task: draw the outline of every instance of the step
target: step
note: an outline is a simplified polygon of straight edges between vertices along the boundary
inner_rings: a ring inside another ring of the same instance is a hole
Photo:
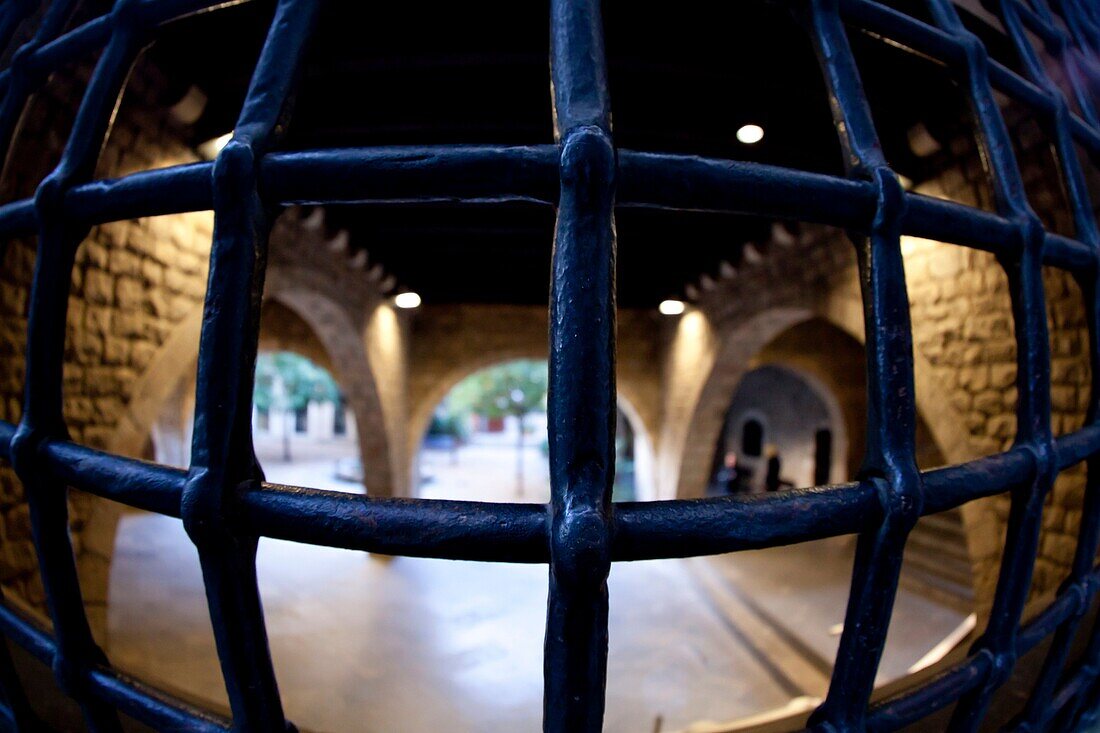
[[[965,546],[965,527],[961,515],[957,510],[930,515],[921,518],[912,531],[921,531],[939,535],[948,538],[958,538]]]
[[[921,597],[925,598],[963,613],[968,613],[974,611],[974,599],[972,589],[923,572],[903,569],[899,578],[899,587]]]
[[[907,567],[920,570],[928,574],[944,578],[964,587],[972,586],[972,575],[969,563],[951,559],[946,557],[935,555],[930,556],[919,552],[906,551],[904,555],[903,568]]]
[[[970,563],[969,554],[966,545],[947,540],[935,534],[919,531],[919,525],[909,534],[906,545],[906,552],[913,551],[934,556],[939,556],[963,563],[969,567]]]

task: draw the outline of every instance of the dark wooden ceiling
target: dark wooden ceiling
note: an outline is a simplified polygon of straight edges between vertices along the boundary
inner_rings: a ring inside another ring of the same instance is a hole
[[[468,143],[536,144],[553,142],[548,57],[548,11],[544,3],[491,0],[479,3],[325,3],[297,89],[283,149],[362,145]],[[826,173],[842,174],[842,160],[822,79],[810,42],[784,3],[685,0],[674,6],[607,0],[604,16],[616,142],[622,148],[695,154],[763,162]],[[427,302],[546,302],[554,211],[534,205],[499,206],[335,207],[329,211],[329,224],[350,230],[352,247],[364,248],[405,286],[419,291]],[[682,295],[684,285],[718,269],[723,259],[737,264],[744,243],[765,239],[772,223],[755,218],[622,209],[618,214],[620,303],[627,307],[650,307],[663,298]],[[191,132],[195,144],[231,130],[273,6],[268,0],[256,1],[179,21],[164,30],[150,53],[171,80],[170,98],[198,86],[210,100]],[[909,148],[908,133],[918,123],[943,141],[967,128],[965,101],[942,67],[881,40],[853,31],[852,42],[888,160],[898,171],[917,182],[935,173],[938,157],[920,158]],[[749,122],[765,127],[764,141],[751,147],[736,141],[735,130]],[[1000,53],[1004,48],[997,34],[975,24]],[[893,2],[915,12],[921,3]]]

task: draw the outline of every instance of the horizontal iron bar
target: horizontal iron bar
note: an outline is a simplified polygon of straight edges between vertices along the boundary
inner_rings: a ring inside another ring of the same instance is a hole
[[[645,153],[619,150],[620,179],[617,205],[769,216],[863,231],[868,227],[875,212],[875,189],[870,183],[762,164],[674,154]],[[906,209],[901,222],[903,234],[971,247],[999,254],[1015,254],[1012,243],[1017,240],[1017,225],[998,215],[969,206],[908,192]],[[1046,234],[1043,263],[1071,271],[1093,267],[1097,256],[1087,245],[1068,238]]]
[[[266,483],[241,487],[238,516],[241,528],[261,535],[313,544],[399,555],[509,562],[547,562],[547,517],[544,505],[532,504],[382,498]],[[616,503],[614,512],[612,556],[617,561],[682,557],[763,548],[857,532],[878,515],[878,499],[870,484],[851,483],[755,496]],[[185,471],[118,456],[65,441],[46,441],[42,454],[52,475],[78,489],[148,511],[178,517]],[[1005,492],[1030,479],[1033,469],[1031,453],[1021,446],[1006,452],[923,473],[926,497],[923,514],[939,513],[981,497]],[[1068,467],[1100,449],[1100,428],[1091,426],[1056,440],[1060,467]],[[0,458],[7,458],[14,426],[0,420]]]
[[[1049,635],[1057,631],[1059,627],[1079,611],[1085,611],[1079,607],[1080,600],[1085,600],[1087,609],[1088,601],[1097,590],[1100,579],[1100,567],[1078,581],[1058,591],[1058,597],[1039,614],[1020,628],[1020,634],[1016,641],[1016,654],[1022,656],[1033,649]]]
[[[559,148],[548,146],[442,146],[353,148],[333,150],[271,153],[261,163],[261,188],[270,199],[284,204],[457,202],[472,203],[523,201],[556,205]],[[619,150],[618,206],[762,215],[860,230],[868,225],[875,212],[875,192],[869,183],[757,163]],[[202,162],[151,170],[77,186],[66,195],[66,212],[75,220],[91,225],[147,216],[158,216],[210,209],[212,201],[211,162]],[[1017,226],[1001,216],[965,205],[910,193],[902,225],[904,234],[985,250],[997,254],[1011,254]],[[1044,264],[1074,271],[1092,268],[1097,255],[1080,241],[1048,233],[1045,241]],[[0,238],[34,234],[36,223],[33,201],[27,199],[0,206]]]
[[[145,510],[179,518],[181,497],[187,471],[129,458],[118,457],[69,442],[51,442],[44,444],[43,452],[50,465],[52,476],[74,488]]]
[[[1055,446],[1058,470],[1062,471],[1085,460],[1100,448],[1100,424],[1093,424],[1055,439]]]
[[[112,668],[96,667],[88,671],[85,680],[91,694],[138,721],[158,730],[185,730],[200,733],[212,733],[232,730],[231,722],[177,700],[134,679]],[[55,642],[51,634],[36,623],[24,617],[8,604],[0,602],[0,632],[48,667],[53,665],[56,652]]]
[[[547,543],[548,514],[544,504],[530,504],[367,497],[360,495],[265,483],[244,487],[239,497],[240,528],[266,537],[394,555],[519,563],[546,563],[549,558]]]
[[[213,162],[199,162],[144,171],[115,179],[99,180],[78,186],[67,193],[65,202],[66,214],[77,221],[96,224],[139,218],[208,210],[212,208],[212,183]]]
[[[529,201],[548,204],[556,204],[559,188],[558,169],[561,152],[557,145],[536,146],[453,146],[356,148],[269,154],[263,159],[260,172],[264,195],[284,203],[319,203],[461,201],[472,202]]]
[[[969,658],[932,680],[901,696],[873,704],[867,715],[867,732],[874,733],[899,730],[948,706],[963,695],[980,687],[985,683],[993,669],[991,656],[984,654]]]

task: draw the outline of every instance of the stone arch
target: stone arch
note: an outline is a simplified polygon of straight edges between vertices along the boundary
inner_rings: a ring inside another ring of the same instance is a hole
[[[759,407],[747,407],[743,390],[750,381],[766,378],[778,379],[799,390],[807,401],[807,406],[823,410],[824,421],[818,424],[808,425],[805,421],[805,414],[801,415],[800,427],[808,430],[823,427],[830,430],[831,438],[829,482],[834,483],[844,480],[848,475],[846,469],[849,457],[848,442],[848,426],[845,413],[837,396],[827,384],[812,371],[780,359],[760,359],[755,361],[731,397],[724,429],[729,429],[729,418],[738,417],[741,423],[754,419],[764,427],[763,444],[783,443],[783,438],[775,434],[783,428],[783,420],[778,424],[773,420],[774,412],[770,414]],[[746,458],[761,472],[766,459],[766,450],[751,460],[743,454],[739,454],[739,462]],[[784,451],[784,474],[790,473],[789,453]],[[806,481],[799,481],[796,472],[794,480],[798,486],[809,485]],[[742,409],[735,415],[731,412],[739,403]],[[715,466],[722,457],[716,453],[714,461]],[[720,433],[719,446],[724,442]],[[740,452],[740,446],[733,449]],[[791,421],[787,420],[788,429]]]
[[[448,336],[453,342],[424,336],[426,331],[436,337],[444,330],[428,322],[432,317],[431,309],[421,316],[421,333],[418,342],[425,348],[419,352],[414,338],[414,357],[411,361],[412,383],[420,385],[411,398],[407,440],[410,475],[415,477],[419,446],[427,431],[436,407],[463,379],[481,370],[498,364],[521,359],[547,360],[545,309],[539,309],[542,315],[533,317],[528,327],[513,330],[506,328],[496,334],[474,333],[452,326],[453,311],[447,316]],[[635,473],[639,499],[656,499],[655,493],[653,432],[638,406],[643,390],[631,380],[619,378],[617,404],[629,422],[635,437]],[[474,350],[467,347],[468,340],[480,342],[484,348]],[[429,358],[432,352],[447,356],[442,360]],[[485,319],[471,319],[476,323],[485,323]],[[520,319],[512,318],[513,326]]]
[[[268,279],[267,298],[288,308],[309,326],[323,348],[336,379],[356,420],[356,432],[363,472],[363,482],[368,494],[379,496],[402,495],[404,491],[394,470],[395,462],[383,407],[362,328],[341,304],[314,288],[295,285],[309,280],[302,278],[303,272],[290,268],[280,270]]]
[[[857,473],[865,448],[866,385],[864,349],[862,343],[846,330],[819,316],[815,316],[789,327],[764,346],[753,360],[753,366],[774,365],[796,374],[801,381],[809,385],[825,405],[830,415],[830,421],[840,429],[834,433],[834,456],[843,462],[834,462],[830,481],[842,481]],[[804,345],[814,343],[827,345],[820,349],[807,351]]]
[[[804,307],[778,307],[764,310],[719,335],[701,311],[691,311],[679,322],[671,346],[670,373],[680,376],[667,385],[666,403],[678,403],[688,409],[666,409],[666,420],[662,436],[660,477],[662,498],[687,498],[703,496],[712,465],[713,448],[722,429],[730,399],[757,354],[773,339],[788,328],[813,316],[812,310]],[[689,379],[682,378],[686,371]]]
[[[636,500],[649,501],[656,499],[656,457],[651,433],[638,409],[624,391],[620,390],[617,397],[618,408],[626,418],[634,435],[634,472]]]
[[[418,395],[411,407],[408,436],[411,458],[415,461],[416,450],[427,431],[436,407],[463,379],[482,370],[499,364],[522,359],[545,360],[547,353],[518,347],[511,349],[503,349],[487,353],[472,354],[468,359],[454,364],[439,378],[433,384],[429,390]]]
[[[287,307],[306,323],[319,341],[355,417],[365,485],[371,496],[402,496],[409,492],[402,435],[407,417],[405,397],[405,327],[381,294],[393,284],[378,265],[369,265],[366,251],[351,251],[347,232],[329,233],[322,207],[307,210],[291,207],[277,219],[271,231],[264,296]]]
[[[744,374],[756,364],[777,363],[798,368],[821,382],[827,391],[842,395],[841,401],[850,405],[844,419],[849,441],[849,475],[854,475],[864,451],[865,381],[839,378],[852,375],[855,363],[850,347],[846,356],[847,368],[826,371],[819,368],[819,360],[808,357],[798,345],[807,339],[800,329],[827,327],[860,350],[858,373],[863,378],[863,323],[857,286],[845,293],[842,289],[823,302],[806,307],[782,307],[767,309],[719,335],[711,335],[717,345],[708,372],[698,387],[689,422],[684,428],[683,454],[680,460],[675,496],[684,498],[702,495],[712,463],[711,456],[703,454],[716,444],[730,399]],[[928,454],[950,462],[962,462],[975,457],[961,420],[953,406],[936,386],[933,371],[919,351],[914,351],[914,364],[919,430],[926,431],[933,447]],[[836,356],[837,340],[830,343],[831,355]]]

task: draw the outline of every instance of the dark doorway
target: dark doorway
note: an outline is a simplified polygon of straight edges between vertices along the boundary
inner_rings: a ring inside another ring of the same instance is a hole
[[[334,435],[341,436],[346,434],[347,430],[347,404],[345,399],[341,393],[336,402],[334,408],[334,414],[333,429]]]
[[[828,484],[831,474],[832,452],[832,432],[828,429],[820,429],[815,432],[814,473],[814,485]]]
[[[742,455],[753,457],[758,457],[762,454],[763,438],[763,427],[761,422],[755,419],[750,419],[744,423],[742,430]]]

